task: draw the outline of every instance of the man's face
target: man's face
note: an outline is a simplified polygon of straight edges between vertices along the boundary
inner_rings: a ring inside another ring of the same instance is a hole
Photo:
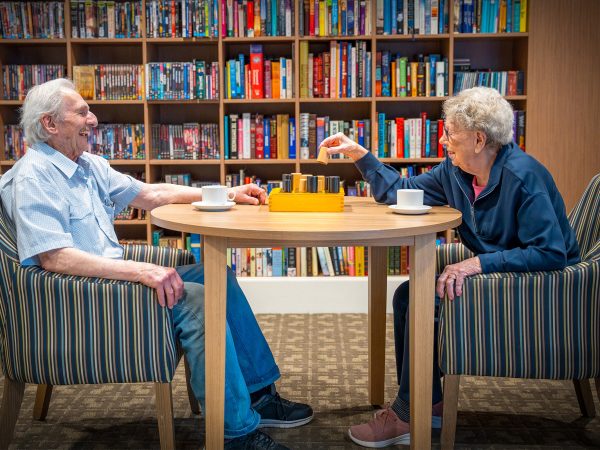
[[[98,123],[96,116],[89,110],[89,106],[78,93],[73,92],[65,95],[63,98],[63,116],[54,122],[54,127],[52,135],[48,142],[51,146],[62,153],[66,156],[74,161],[84,152],[88,150],[88,138],[91,128],[96,127]]]

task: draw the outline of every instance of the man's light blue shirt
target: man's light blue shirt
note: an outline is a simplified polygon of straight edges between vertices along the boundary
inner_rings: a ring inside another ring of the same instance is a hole
[[[59,248],[72,247],[92,254],[116,259],[122,258],[123,250],[115,233],[113,223],[115,215],[131,203],[141,190],[144,183],[112,169],[105,159],[85,152],[74,162],[45,143],[38,143],[33,145],[14,167],[0,178],[0,197],[6,212],[16,228],[19,257],[22,265],[40,265],[38,254]]]

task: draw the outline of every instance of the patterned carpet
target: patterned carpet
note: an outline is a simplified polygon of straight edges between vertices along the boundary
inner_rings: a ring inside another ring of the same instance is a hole
[[[373,412],[367,401],[367,318],[361,314],[319,314],[315,315],[259,315],[259,321],[270,343],[283,375],[277,387],[285,397],[310,403],[317,412],[314,421],[305,427],[289,430],[269,430],[270,434],[293,449],[357,449],[347,438],[347,426],[367,420]],[[464,449],[486,448],[535,449],[563,449],[600,448],[600,417],[590,420],[581,418],[573,387],[571,382],[462,377],[455,448]],[[35,386],[28,386],[11,448],[159,448],[154,406],[154,390],[151,384],[134,385],[96,385],[55,387],[46,422],[32,420]],[[187,399],[183,366],[179,366],[173,389],[177,448],[199,448],[203,440],[202,421],[191,413]],[[386,397],[391,400],[396,392],[396,383],[391,315],[388,319],[386,363]],[[434,448],[439,448],[439,433],[433,434]],[[595,395],[596,411],[600,416],[600,405]]]

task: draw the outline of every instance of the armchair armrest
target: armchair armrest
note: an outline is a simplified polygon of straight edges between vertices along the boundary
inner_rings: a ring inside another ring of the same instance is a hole
[[[454,264],[474,256],[476,255],[461,243],[453,243],[451,244],[441,245],[437,247],[436,270],[438,274],[442,273],[445,267],[450,264]]]
[[[559,271],[520,273],[495,273],[472,276],[466,279],[463,288],[463,295],[452,301],[444,299],[440,317],[439,345],[440,365],[444,373],[527,378],[570,379],[594,378],[600,375],[600,290],[600,260],[582,262]]]
[[[194,263],[195,261],[193,256],[190,252],[183,250],[175,249],[168,247],[161,247],[145,245],[123,245],[124,251],[123,259],[136,261],[150,263],[166,267],[175,267]]]
[[[171,311],[158,305],[155,289],[136,283],[96,278],[70,276],[49,272],[35,266],[17,266],[14,278],[16,296],[10,296],[7,306],[7,341],[5,358],[7,375],[11,378],[30,383],[57,385],[61,384],[139,382],[149,381],[169,382],[172,378],[180,357],[173,332]]]

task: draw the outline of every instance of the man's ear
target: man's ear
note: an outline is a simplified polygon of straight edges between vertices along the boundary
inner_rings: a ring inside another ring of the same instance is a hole
[[[475,153],[478,154],[484,149],[487,142],[487,137],[485,133],[481,131],[476,131],[476,138]]]
[[[49,134],[53,135],[57,133],[56,123],[55,119],[51,116],[47,114],[42,116],[40,120],[43,126]]]

